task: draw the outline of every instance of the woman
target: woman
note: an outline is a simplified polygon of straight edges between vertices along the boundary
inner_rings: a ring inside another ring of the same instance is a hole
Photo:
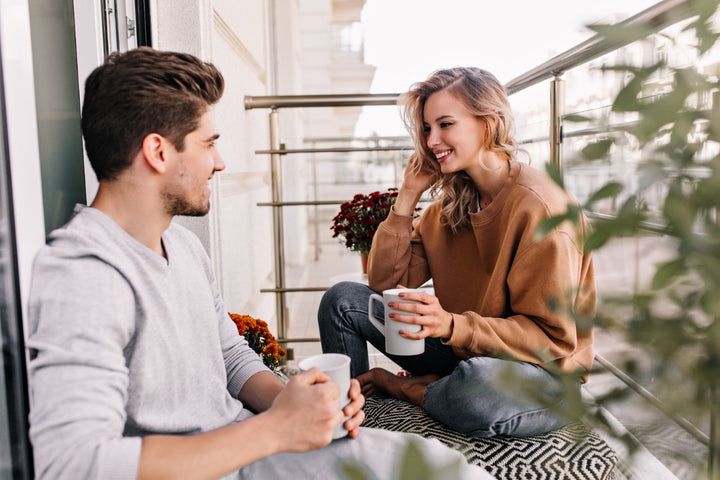
[[[585,226],[565,222],[540,239],[534,234],[541,220],[565,212],[569,203],[578,203],[546,174],[516,161],[517,143],[511,135],[513,120],[505,90],[492,74],[478,68],[456,68],[435,72],[426,81],[415,85],[404,97],[404,119],[417,148],[409,161],[395,205],[375,235],[369,258],[369,286],[348,282],[335,285],[324,296],[318,312],[323,351],[347,353],[352,359],[352,370],[366,394],[383,393],[421,405],[432,416],[456,430],[474,436],[512,435],[523,436],[545,433],[566,423],[562,413],[568,393],[577,394],[593,362],[592,328],[576,324],[575,318],[591,319],[596,305],[592,257],[583,253],[582,238]],[[392,307],[421,315],[392,315],[398,320],[423,326],[418,333],[402,332],[406,338],[426,339],[425,354],[409,357],[387,356],[412,374],[403,378],[380,368],[368,371],[366,340],[383,352],[384,338],[367,320],[368,295],[374,292],[401,286],[416,288],[431,279],[435,293],[407,293],[404,297],[422,304],[403,303]],[[413,223],[413,211],[426,189],[440,197]],[[567,392],[561,373],[571,374],[573,387]]]

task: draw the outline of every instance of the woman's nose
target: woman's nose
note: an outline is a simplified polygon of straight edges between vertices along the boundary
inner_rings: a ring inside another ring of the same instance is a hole
[[[436,134],[434,129],[429,129],[426,135],[426,143],[429,148],[433,148],[433,146],[437,146],[439,143],[439,135]]]

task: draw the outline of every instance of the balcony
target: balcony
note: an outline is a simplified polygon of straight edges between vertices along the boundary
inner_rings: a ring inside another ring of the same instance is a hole
[[[279,337],[291,348],[291,362],[320,352],[316,322],[317,306],[323,291],[335,281],[350,279],[361,280],[359,259],[330,237],[330,221],[341,201],[349,200],[353,195],[399,185],[400,176],[412,148],[408,139],[382,136],[370,139],[344,138],[306,139],[307,149],[282,149],[281,131],[271,131],[270,148],[255,153],[270,156],[274,171],[280,172],[284,163],[292,161],[293,154],[304,153],[307,167],[315,172],[307,200],[297,201],[283,198],[281,181],[275,182],[272,202],[261,205],[272,209],[276,228],[277,275],[275,288],[265,291],[276,295]],[[589,144],[616,134],[639,120],[631,114],[611,111],[611,97],[587,97],[587,85],[605,82],[599,90],[616,92],[626,84],[611,72],[602,74],[612,58],[637,58],[647,66],[646,53],[662,55],[665,51],[662,37],[654,47],[636,45],[629,37],[620,43],[598,35],[510,81],[505,87],[511,95],[547,81],[550,92],[549,107],[544,113],[544,119],[518,126],[524,147],[532,153],[533,160],[562,171],[565,184],[584,204],[591,194],[608,181],[620,182],[627,194],[612,196],[596,203],[587,214],[595,223],[611,218],[631,194],[641,194],[640,201],[659,217],[667,191],[662,183],[652,189],[640,191],[641,172],[638,168],[648,151],[632,141],[619,142],[604,162],[580,162],[581,150]],[[718,433],[710,426],[718,424],[708,408],[690,420],[677,414],[659,397],[666,393],[652,376],[665,361],[602,325],[596,329],[596,361],[592,379],[584,389],[603,411],[616,431],[606,437],[622,458],[615,472],[616,478],[696,478],[705,463],[712,478],[717,478]],[[655,264],[668,258],[675,246],[664,225],[648,221],[632,237],[615,239],[595,252],[599,296],[604,299],[630,292],[641,292],[651,284]],[[323,95],[286,97],[246,97],[246,109],[269,108],[271,117],[284,108],[350,108],[396,104],[395,95]],[[286,267],[282,261],[285,240],[282,229],[283,213],[295,208],[307,208],[309,221],[308,230],[313,250],[306,264]],[[664,1],[622,23],[626,27],[651,25],[658,32],[668,29],[674,35],[687,24],[687,3]],[[662,71],[646,86],[644,97],[666,95],[674,88]],[[570,119],[590,113],[605,120],[605,126],[599,129]],[[694,107],[700,110],[718,109],[718,103],[699,97]],[[375,351],[370,362],[390,369],[399,369]],[[710,159],[718,152],[711,144],[700,158]],[[698,179],[705,175],[701,169],[682,173]],[[618,431],[630,439],[631,447],[617,440]],[[616,312],[617,316],[631,319],[634,312]]]

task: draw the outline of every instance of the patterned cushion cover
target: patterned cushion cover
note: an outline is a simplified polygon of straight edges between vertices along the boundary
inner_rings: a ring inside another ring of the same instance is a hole
[[[499,480],[536,479],[541,480],[611,480],[615,478],[613,473],[617,458],[615,453],[592,429],[581,423],[572,423],[562,428],[544,435],[523,438],[511,437],[473,438],[450,429],[426,414],[420,407],[397,399],[369,395],[366,400],[366,419],[362,426],[415,433],[425,437],[435,438],[463,453],[469,462],[481,466]]]

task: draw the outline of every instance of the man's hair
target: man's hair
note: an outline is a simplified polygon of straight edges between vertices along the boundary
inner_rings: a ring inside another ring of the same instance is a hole
[[[210,106],[216,103],[222,95],[224,87],[223,77],[216,67],[189,54],[154,50],[148,47],[142,47],[123,53],[112,53],[102,65],[95,69],[86,80],[82,117],[82,128],[88,158],[99,180],[113,180],[128,167],[139,150],[145,137],[153,132],[168,139],[178,151],[184,150],[184,137],[198,127],[200,118]]]

